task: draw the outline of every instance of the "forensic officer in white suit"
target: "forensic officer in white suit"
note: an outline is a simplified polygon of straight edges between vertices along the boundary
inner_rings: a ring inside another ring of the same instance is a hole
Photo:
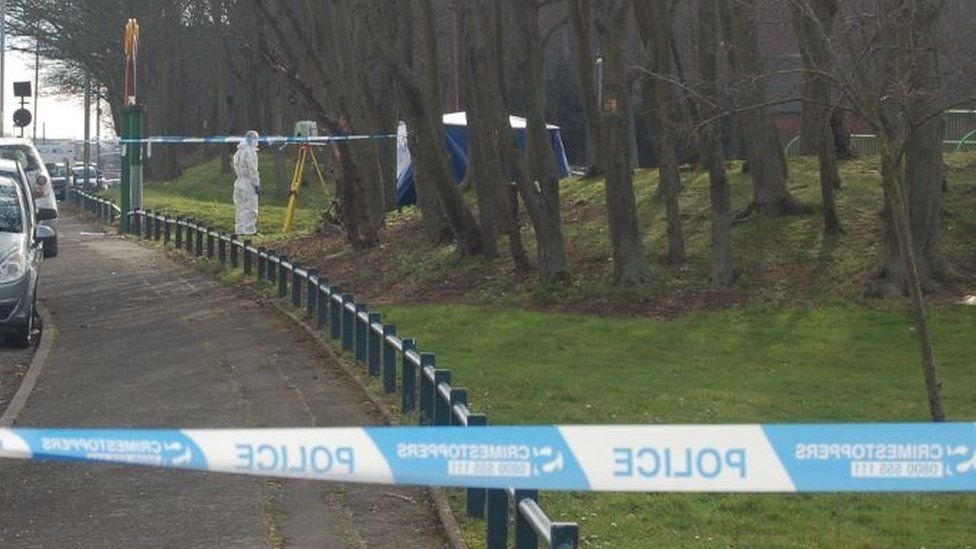
[[[233,164],[237,178],[234,185],[233,197],[236,210],[235,221],[235,233],[239,235],[251,235],[257,233],[258,210],[258,197],[260,193],[260,180],[258,162],[258,133],[252,130],[246,133],[244,139],[238,144],[238,148],[233,158]]]

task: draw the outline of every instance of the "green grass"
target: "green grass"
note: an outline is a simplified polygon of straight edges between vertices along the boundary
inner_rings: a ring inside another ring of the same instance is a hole
[[[233,186],[235,178],[234,174],[221,172],[221,164],[218,158],[187,169],[177,181],[146,183],[144,190],[144,206],[158,212],[192,217],[226,232],[232,232],[234,228]],[[259,210],[259,230],[262,234],[254,241],[271,245],[288,237],[281,231],[288,199],[287,189],[281,192],[275,186],[274,156],[268,152],[260,155],[260,172],[262,176],[262,191]],[[304,185],[301,189],[295,219],[295,226],[290,236],[309,234],[315,230],[320,216],[330,200],[325,189],[317,183]],[[119,188],[114,188],[102,194],[118,201]],[[290,179],[295,163],[290,159],[287,163],[287,172]]]
[[[727,294],[706,290],[709,244],[707,176],[685,172],[681,197],[688,262],[680,267],[664,265],[664,206],[652,198],[658,175],[650,170],[638,170],[635,188],[644,240],[654,265],[654,283],[638,288],[613,287],[602,181],[569,179],[562,184],[564,231],[574,276],[568,286],[554,287],[510,275],[507,259],[458,261],[451,248],[426,245],[412,207],[390,216],[380,249],[349,251],[339,236],[324,238],[304,262],[341,272],[343,287],[375,304],[374,290],[394,306],[385,309],[384,321],[396,323],[401,334],[418,338],[422,350],[437,352],[439,365],[452,369],[457,385],[468,387],[474,408],[488,412],[491,423],[663,423],[877,421],[925,420],[928,413],[915,339],[903,301],[854,304],[880,255],[882,191],[874,157],[841,164],[845,187],[838,195],[838,210],[847,235],[825,239],[819,214],[738,223],[733,230],[733,249],[740,278]],[[797,495],[545,494],[542,503],[553,518],[580,522],[585,547],[708,546],[777,547],[976,547],[971,523],[976,506],[974,495]],[[976,419],[975,308],[949,305],[945,299],[932,310],[936,354],[944,384],[946,409],[952,419]],[[200,218],[226,230],[233,226],[232,174],[222,174],[216,160],[191,169],[177,182],[146,185],[146,206]],[[942,242],[951,264],[976,258],[976,154],[947,154],[949,190],[944,201]],[[263,158],[262,230],[270,242],[286,240],[279,230],[286,197],[273,194],[273,164]],[[633,312],[632,304],[664,305],[679,311],[698,310],[671,320],[557,314],[524,308],[566,307],[604,313]],[[817,207],[820,202],[815,159],[791,161],[790,189],[802,200]],[[296,235],[309,234],[328,199],[320,189],[305,187]],[[751,194],[748,177],[730,168],[733,212],[745,207]],[[682,301],[731,296],[738,305],[707,313]],[[404,305],[403,294],[422,289],[420,301],[462,300],[491,306],[447,304]],[[483,542],[482,523],[465,521],[465,536],[475,547]],[[535,242],[528,226],[523,237],[532,257]],[[463,292],[437,294],[444,288],[461,287]]]
[[[900,305],[874,308],[845,305],[777,309],[761,306],[686,316],[678,320],[613,319],[461,305],[395,306],[384,315],[403,334],[417,338],[423,351],[436,351],[439,366],[451,369],[457,385],[468,387],[474,408],[488,412],[490,423],[713,423],[897,421],[925,421],[929,414],[910,318]],[[579,520],[586,547],[687,547],[703,545],[758,547],[829,546],[852,547],[963,547],[976,542],[972,524],[976,495],[703,495],[681,494],[545,494],[542,505],[556,520]],[[945,389],[945,404],[952,420],[976,419],[976,341],[973,337],[976,309],[960,306],[943,306],[932,311],[935,345]],[[464,529],[469,542],[477,547],[483,536],[481,523],[465,522]]]

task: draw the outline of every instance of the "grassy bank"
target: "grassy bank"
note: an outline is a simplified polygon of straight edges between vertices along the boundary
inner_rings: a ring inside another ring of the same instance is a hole
[[[902,308],[840,305],[781,309],[757,306],[714,313],[690,315],[674,321],[565,315],[476,306],[434,305],[390,308],[385,315],[403,333],[418,339],[425,351],[436,351],[439,365],[451,369],[456,382],[469,388],[471,403],[488,412],[491,423],[694,423],[926,421],[928,410],[910,319]],[[970,520],[976,510],[976,495],[815,495],[569,494],[544,493],[544,508],[558,520],[579,520],[586,547],[694,547],[701,546],[786,547],[965,547],[975,542]],[[976,420],[976,341],[973,337],[976,308],[945,305],[932,314],[947,409],[954,420]],[[467,538],[475,545],[482,539],[481,523],[466,523]]]

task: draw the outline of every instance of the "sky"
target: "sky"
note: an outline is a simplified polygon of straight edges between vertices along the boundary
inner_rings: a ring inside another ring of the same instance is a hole
[[[33,105],[33,97],[29,98],[28,108],[34,115],[34,121],[37,125],[37,138],[41,139],[45,132],[48,139],[61,138],[81,139],[84,135],[84,115],[83,96],[51,95],[42,87],[40,91],[39,108]],[[34,78],[34,56],[22,53],[6,52],[5,80],[3,84],[4,104],[4,129],[7,136],[19,136],[19,130],[13,126],[13,112],[19,108],[19,99],[13,95],[13,81],[31,81],[33,94]],[[103,136],[114,136],[107,104],[103,104]],[[95,136],[95,109],[93,104],[92,109],[91,136]],[[34,129],[32,125],[25,128],[24,137],[31,137]],[[41,62],[42,75],[44,61],[42,57]]]

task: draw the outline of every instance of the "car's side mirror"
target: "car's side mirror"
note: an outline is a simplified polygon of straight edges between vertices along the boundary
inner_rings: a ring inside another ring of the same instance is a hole
[[[37,225],[35,229],[35,242],[41,243],[43,245],[44,255],[45,258],[56,257],[57,253],[57,248],[56,244],[57,234],[53,228],[43,225]]]
[[[36,215],[38,220],[41,221],[56,219],[59,216],[56,210],[49,208],[39,208]]]

